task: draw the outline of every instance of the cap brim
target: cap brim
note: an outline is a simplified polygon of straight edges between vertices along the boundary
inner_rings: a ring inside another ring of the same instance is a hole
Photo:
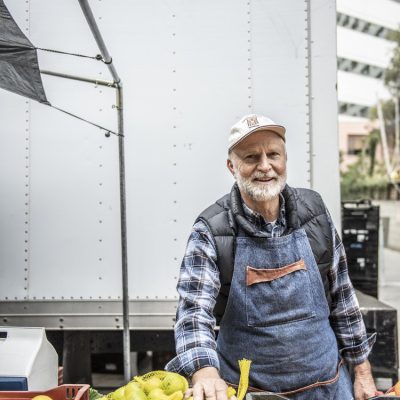
[[[269,131],[273,132],[277,134],[285,141],[285,134],[286,130],[284,126],[278,125],[270,125],[266,126],[263,126],[257,127],[249,132],[231,145],[228,150],[232,150],[234,147],[245,139],[252,134],[256,132],[263,131]]]

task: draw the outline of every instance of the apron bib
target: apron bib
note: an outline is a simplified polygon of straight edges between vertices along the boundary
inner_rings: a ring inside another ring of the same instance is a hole
[[[257,388],[276,393],[290,392],[320,382],[329,382],[322,386],[312,387],[305,391],[287,395],[290,399],[312,399],[353,400],[351,382],[343,372],[345,367],[338,368],[339,356],[336,338],[329,322],[329,310],[320,274],[304,229],[297,229],[289,235],[273,238],[241,236],[237,237],[234,270],[228,302],[220,327],[217,343],[217,349],[220,361],[221,375],[227,382],[238,383],[239,377],[238,360],[244,358],[252,360],[249,385]]]

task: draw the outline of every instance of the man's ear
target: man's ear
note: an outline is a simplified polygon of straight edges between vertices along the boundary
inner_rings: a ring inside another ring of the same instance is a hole
[[[227,160],[227,167],[233,176],[234,176],[234,169],[232,160],[229,157]]]

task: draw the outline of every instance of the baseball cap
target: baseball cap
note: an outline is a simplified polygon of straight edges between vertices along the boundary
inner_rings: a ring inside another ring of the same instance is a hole
[[[262,131],[270,131],[274,132],[280,136],[285,142],[285,135],[286,129],[269,118],[261,115],[254,114],[250,114],[245,116],[232,127],[230,133],[228,141],[229,145],[228,149],[229,151],[240,142],[251,134],[255,132]]]

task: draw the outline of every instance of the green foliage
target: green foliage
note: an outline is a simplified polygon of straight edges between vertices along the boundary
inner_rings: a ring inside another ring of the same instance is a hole
[[[395,106],[394,102],[392,99],[385,101],[382,102],[382,106],[383,116],[385,121],[385,125],[393,125],[394,117],[395,119]],[[375,107],[370,107],[369,119],[374,120],[378,119],[378,113],[376,105]]]
[[[89,389],[89,400],[96,400],[102,398],[100,397],[104,397],[104,395],[100,394],[96,389],[90,388]]]
[[[389,66],[385,69],[384,81],[386,86],[394,98],[400,98],[400,28],[395,31],[389,31],[388,39],[394,42],[395,44]],[[394,149],[395,145],[395,105],[393,100],[390,100],[383,103],[383,112],[389,148]]]
[[[373,129],[366,138],[363,149],[356,162],[348,167],[347,171],[341,173],[341,188],[342,200],[356,200],[362,198],[386,198],[389,181],[385,167],[383,163],[377,163],[375,158],[377,145],[380,143],[380,133],[378,129]],[[384,80],[387,87],[394,97],[400,97],[400,29],[391,32],[387,39],[391,40],[396,44],[393,50],[389,66],[385,71]],[[388,145],[391,154],[395,144],[395,105],[393,100],[382,101],[382,109]],[[377,107],[370,108],[370,119],[373,121],[378,119]]]
[[[384,80],[386,85],[394,96],[400,97],[400,29],[395,31],[391,31],[388,37],[389,40],[394,41],[396,45],[393,51],[391,60],[389,65],[385,72]]]
[[[378,130],[374,129],[375,130],[371,131],[367,138],[366,143],[366,147],[367,147],[366,151],[369,157],[369,161],[368,176],[371,177],[374,175],[375,167],[376,152],[376,148],[380,140],[380,134]]]
[[[388,145],[390,149],[393,149],[395,144],[395,106],[394,101],[391,99],[382,102],[382,110],[386,133]],[[371,107],[370,112],[370,120],[374,120],[378,119],[377,107]],[[379,131],[377,131],[379,136]]]
[[[388,180],[384,166],[382,163],[377,163],[374,169],[374,173],[370,175],[371,167],[371,161],[364,151],[355,163],[349,166],[347,171],[341,173],[341,193],[342,201],[356,200],[363,198],[383,198],[385,197],[388,184]]]

